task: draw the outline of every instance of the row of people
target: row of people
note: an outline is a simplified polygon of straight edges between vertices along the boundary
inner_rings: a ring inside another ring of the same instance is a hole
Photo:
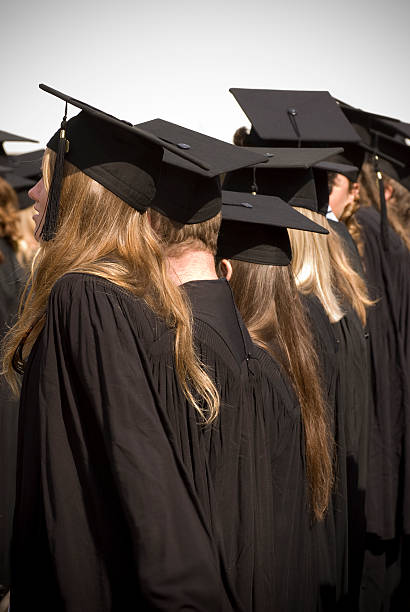
[[[235,147],[160,120],[132,126],[43,85],[44,89],[82,111],[67,121],[48,143],[43,163],[43,178],[29,191],[37,209],[36,234],[41,241],[19,319],[5,339],[5,376],[18,389],[18,375],[24,372],[20,409],[17,491],[12,552],[11,609],[26,609],[40,583],[43,606],[57,610],[108,610],[139,605],[147,609],[254,610],[380,609],[393,588],[371,582],[376,570],[385,582],[393,544],[401,553],[407,532],[408,474],[406,460],[408,413],[406,378],[408,326],[408,251],[402,236],[377,221],[373,228],[379,250],[389,248],[385,258],[397,275],[382,296],[369,280],[378,263],[366,241],[359,256],[344,224],[326,219],[329,201],[337,213],[338,183],[358,170],[339,158],[363,144],[333,99],[315,96],[313,109],[306,95],[260,90],[233,90],[252,123],[252,131],[239,130]],[[350,181],[340,218],[350,208],[356,180]],[[358,224],[346,223],[356,240]],[[394,559],[397,572],[404,558],[397,554]],[[392,381],[382,369],[395,370]]]

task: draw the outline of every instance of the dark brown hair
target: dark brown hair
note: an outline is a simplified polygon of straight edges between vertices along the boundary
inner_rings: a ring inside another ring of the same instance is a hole
[[[363,259],[364,253],[364,244],[362,235],[361,226],[356,217],[356,213],[360,206],[360,196],[358,195],[354,197],[354,201],[346,205],[339,220],[345,224],[350,234],[355,242],[362,260]],[[332,172],[329,172],[329,191],[331,191],[336,173]],[[347,177],[349,182],[349,194],[353,191],[355,183]]]
[[[410,192],[398,182],[387,175],[383,172],[383,179],[385,186],[390,186],[392,189],[392,196],[387,202],[387,215],[391,226],[410,250]],[[379,188],[377,176],[374,167],[371,163],[367,162],[363,166],[359,177],[360,191],[360,204],[364,206],[372,206],[380,210]]]
[[[254,342],[269,352],[279,363],[290,378],[300,403],[306,443],[306,454],[307,476],[310,487],[313,512],[317,519],[322,519],[328,505],[333,483],[332,444],[328,420],[328,411],[322,391],[323,387],[319,374],[319,361],[314,345],[309,323],[299,296],[290,267],[269,266],[237,261],[231,261],[233,272],[230,282],[238,308]]]

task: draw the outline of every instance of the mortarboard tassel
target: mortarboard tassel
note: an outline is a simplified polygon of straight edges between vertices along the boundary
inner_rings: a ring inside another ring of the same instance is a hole
[[[387,209],[385,197],[385,191],[382,173],[379,168],[378,159],[379,161],[378,155],[374,155],[374,166],[378,182],[379,189],[380,209],[381,220],[380,221],[380,229],[382,245],[384,250],[387,251],[389,250],[388,226]]]
[[[299,149],[301,146],[301,136],[300,131],[298,127],[296,118],[297,114],[297,110],[294,108],[289,108],[287,111],[289,119],[296,135],[298,140],[298,144],[297,145]]]
[[[251,191],[252,195],[257,195],[258,191],[258,187],[256,181],[256,167],[253,167],[253,182],[251,186]]]
[[[57,229],[58,216],[62,182],[64,171],[64,164],[65,154],[68,149],[69,142],[66,138],[67,103],[67,101],[65,107],[65,113],[60,128],[60,134],[53,175],[48,195],[46,218],[44,224],[41,234],[42,240],[47,241],[53,239],[56,233]]]

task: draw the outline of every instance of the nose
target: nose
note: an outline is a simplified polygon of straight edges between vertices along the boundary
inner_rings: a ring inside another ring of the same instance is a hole
[[[35,201],[38,199],[38,195],[39,185],[41,181],[41,179],[28,191],[28,195],[30,198],[31,199]]]

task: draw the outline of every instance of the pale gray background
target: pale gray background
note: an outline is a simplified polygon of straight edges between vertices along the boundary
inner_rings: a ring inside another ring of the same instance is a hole
[[[409,121],[410,0],[362,0],[339,2],[320,0],[258,0],[252,1],[140,0],[0,0],[1,59],[0,129],[39,139],[42,147],[58,127],[64,104],[38,89],[38,83],[43,82],[133,123],[161,117],[230,142],[236,128],[248,122],[229,91],[229,87],[324,90],[356,106]],[[34,146],[8,145],[8,151],[29,150]]]

